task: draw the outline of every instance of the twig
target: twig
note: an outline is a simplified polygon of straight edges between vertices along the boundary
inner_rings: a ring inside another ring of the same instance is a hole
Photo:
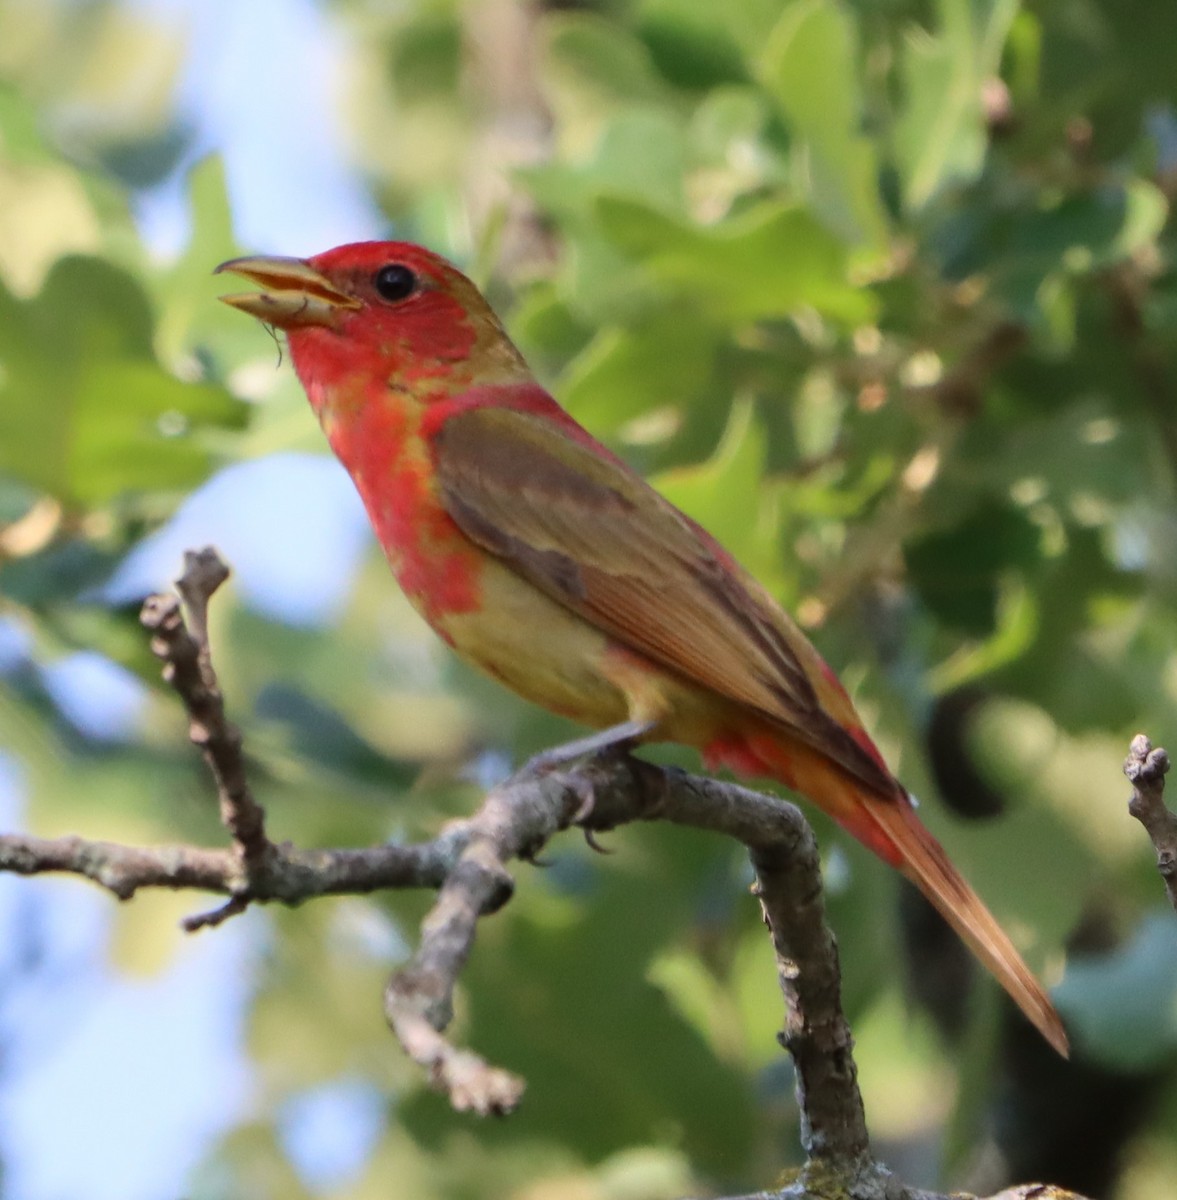
[[[423,927],[420,950],[393,979],[386,994],[386,1015],[407,1050],[454,1101],[482,1112],[502,1112],[516,1104],[522,1091],[520,1082],[484,1064],[485,1073],[472,1072],[468,1054],[450,1046],[439,1036],[451,1017],[453,988],[471,947],[478,917],[499,907],[511,889],[506,862],[534,855],[546,839],[584,813],[586,790],[594,800],[582,824],[600,831],[631,821],[659,819],[733,836],[751,849],[765,921],[772,931],[789,1014],[781,1042],[795,1058],[804,1119],[803,1140],[810,1159],[856,1163],[865,1173],[872,1170],[866,1125],[851,1052],[852,1040],[839,1003],[840,974],[834,940],[825,925],[817,849],[811,830],[796,807],[737,785],[656,768],[638,760],[610,755],[584,763],[574,775],[538,775],[528,767],[491,793],[472,825],[476,827]],[[461,1089],[456,1095],[453,1078],[460,1067]]]
[[[661,790],[660,803],[647,816],[732,836],[748,847],[757,879],[756,890],[776,953],[778,976],[786,1004],[786,1022],[779,1039],[796,1064],[804,1150],[811,1162],[839,1161],[872,1172],[867,1127],[852,1054],[852,1039],[840,1002],[840,970],[835,941],[825,922],[819,856],[813,831],[798,808],[778,798],[712,779],[668,771],[655,783],[653,769],[642,765],[647,792]]]
[[[1154,749],[1147,735],[1138,734],[1131,743],[1129,755],[1125,761],[1124,772],[1133,786],[1133,793],[1128,802],[1129,813],[1143,825],[1156,851],[1158,869],[1164,881],[1170,903],[1177,911],[1177,815],[1167,809],[1163,800],[1165,777],[1171,763],[1166,750],[1160,747]]]
[[[970,1194],[955,1192],[948,1196],[942,1193],[907,1188],[893,1179],[864,1187],[853,1184],[848,1185],[835,1178],[826,1180],[826,1186],[813,1185],[801,1180],[778,1191],[756,1193],[726,1197],[722,1200],[822,1200],[845,1197],[849,1200],[979,1200]],[[987,1200],[1088,1200],[1083,1196],[1064,1188],[1037,1183],[1013,1186],[992,1196]]]
[[[226,717],[223,697],[212,661],[208,637],[208,606],[211,597],[229,576],[229,569],[215,549],[185,552],[183,573],[177,581],[177,589],[187,610],[187,622],[175,595],[157,594],[146,598],[140,614],[141,623],[152,633],[151,649],[164,664],[162,677],[176,689],[189,715],[189,738],[200,750],[214,778],[222,821],[232,836],[241,864],[240,877],[233,888],[233,904],[194,920],[194,925],[217,924],[247,907],[252,895],[251,879],[274,849],[265,832],[263,807],[255,801],[247,780],[240,732]]]
[[[241,865],[236,851],[184,845],[137,847],[71,837],[48,839],[19,834],[0,835],[0,871],[21,874],[68,873],[91,880],[126,901],[143,888],[192,889],[233,896],[241,887]],[[464,845],[464,829],[459,825],[431,842],[410,846],[383,845],[365,849],[303,850],[278,845],[250,878],[250,899],[261,902],[272,901],[294,906],[307,900],[328,895],[359,895],[392,888],[440,887]],[[192,917],[187,926],[195,929],[202,923]]]
[[[818,855],[816,841],[806,824],[792,847],[779,843],[752,852],[764,917],[776,951],[780,983],[786,1004],[786,1022],[779,1040],[795,1061],[801,1115],[801,1139],[808,1159],[859,1164],[871,1170],[867,1126],[852,1053],[853,1040],[840,1003],[840,969],[836,943],[825,921]]]
[[[408,1055],[426,1070],[434,1085],[447,1094],[456,1110],[473,1110],[481,1115],[508,1113],[517,1106],[525,1086],[522,1080],[449,1043],[441,1034],[452,1018],[454,989],[473,943],[477,921],[482,915],[498,910],[511,896],[514,886],[505,864],[513,858],[532,857],[550,836],[570,823],[581,805],[580,795],[559,776],[535,777],[526,771],[490,792],[476,816],[466,823],[465,846],[447,877],[434,906],[423,922],[420,946],[408,964],[393,974],[385,991],[385,1016]]]

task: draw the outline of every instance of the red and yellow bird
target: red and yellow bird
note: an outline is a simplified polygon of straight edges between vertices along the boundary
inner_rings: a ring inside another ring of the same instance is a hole
[[[218,267],[249,279],[259,291],[224,297],[225,302],[287,332],[293,365],[334,451],[351,475],[400,586],[431,626],[457,653],[534,703],[606,732],[597,743],[666,740],[699,747],[709,768],[727,766],[742,776],[771,777],[810,799],[922,890],[1055,1048],[1066,1054],[1067,1037],[1051,1002],[1004,932],[916,816],[912,802],[871,741],[843,687],[794,622],[724,548],[573,420],[536,381],[477,287],[441,257],[409,243],[370,242],[343,246],[305,260],[273,257],[237,258]]]

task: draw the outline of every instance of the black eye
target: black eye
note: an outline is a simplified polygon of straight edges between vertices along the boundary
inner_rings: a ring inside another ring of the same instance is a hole
[[[403,301],[416,290],[418,282],[417,276],[411,269],[401,264],[393,263],[380,268],[375,275],[373,281],[375,289],[382,298],[391,302]]]

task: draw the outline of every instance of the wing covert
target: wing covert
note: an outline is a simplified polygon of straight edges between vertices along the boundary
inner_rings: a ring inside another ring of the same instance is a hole
[[[785,630],[786,616],[749,576],[721,561],[707,535],[628,467],[594,443],[583,443],[542,415],[509,408],[480,406],[455,414],[443,423],[432,440],[443,506],[465,534],[548,595],[636,651],[732,701],[751,708],[827,754],[875,788],[894,786],[878,765],[823,708]]]

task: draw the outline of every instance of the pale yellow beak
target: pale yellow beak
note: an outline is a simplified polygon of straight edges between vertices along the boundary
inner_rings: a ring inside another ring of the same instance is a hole
[[[263,290],[219,297],[224,303],[256,317],[269,325],[284,329],[318,326],[336,329],[341,313],[363,307],[359,300],[343,292],[303,260],[291,257],[255,256],[229,260],[216,267],[214,273],[231,272],[258,284]]]

